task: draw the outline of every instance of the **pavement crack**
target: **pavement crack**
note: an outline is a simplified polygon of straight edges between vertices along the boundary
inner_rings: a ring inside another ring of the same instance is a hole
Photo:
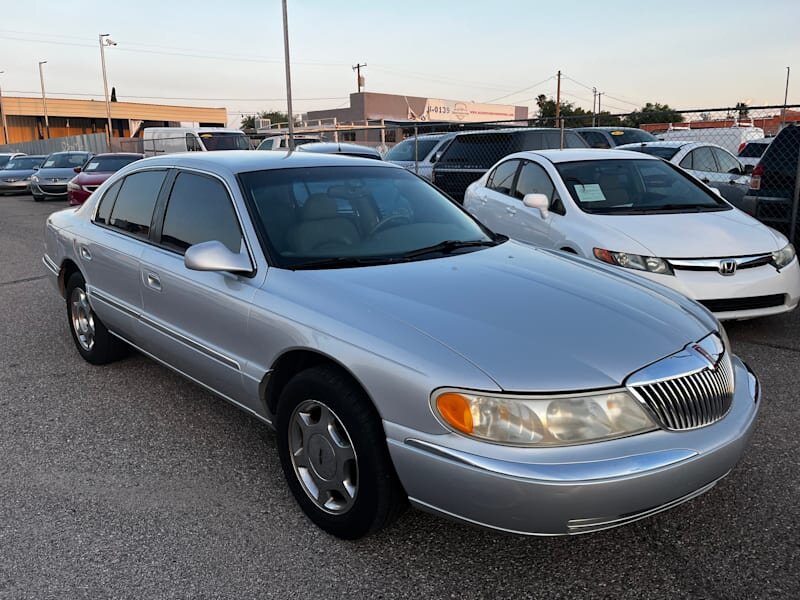
[[[47,278],[47,275],[41,275],[39,276],[24,278],[17,279],[5,282],[0,282],[0,287],[10,286],[11,285],[28,282],[40,280]]]
[[[800,353],[800,349],[789,346],[767,342],[763,342],[748,340],[739,340],[738,343],[742,343],[754,345],[776,349],[789,351],[795,353]]]

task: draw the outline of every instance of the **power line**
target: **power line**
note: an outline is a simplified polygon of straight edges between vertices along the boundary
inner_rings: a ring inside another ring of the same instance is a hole
[[[383,67],[379,65],[377,66],[373,64],[371,67],[372,69],[405,76],[411,78],[425,80],[447,85],[458,85],[468,87],[498,90],[498,86],[491,86],[480,83],[467,81],[421,73],[404,71]]]
[[[490,103],[507,98],[514,95],[530,90],[539,86],[551,80],[555,79],[555,76],[550,76],[550,77],[534,84],[511,93],[488,100],[485,102]]]
[[[125,98],[144,99],[175,100],[199,100],[246,102],[259,102],[284,101],[286,98],[228,98],[206,97],[179,97],[173,96],[169,97],[161,96],[133,95],[124,95]],[[103,94],[71,92],[55,92],[47,91],[48,95],[57,96],[102,97]],[[342,100],[350,97],[344,96],[336,97],[320,97],[296,98],[293,100],[307,101]],[[26,94],[31,94],[35,95],[41,93],[34,91],[7,90],[7,93]]]

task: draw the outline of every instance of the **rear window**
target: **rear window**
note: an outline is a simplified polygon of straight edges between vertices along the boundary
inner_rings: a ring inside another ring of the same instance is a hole
[[[680,147],[650,146],[638,146],[640,147],[623,148],[626,150],[638,152],[658,157],[667,160],[671,160],[677,153],[680,149]]]
[[[397,144],[388,151],[384,158],[387,161],[412,161],[424,159],[436,146],[440,140],[438,139],[421,139],[409,138]]]
[[[487,169],[500,159],[514,151],[512,135],[508,133],[489,133],[480,135],[470,134],[456,137],[447,149],[440,162],[445,165],[462,168]]]
[[[166,171],[143,171],[126,177],[119,191],[108,221],[108,225],[139,237],[148,238],[154,208],[162,185],[166,176]]]
[[[738,155],[741,158],[760,158],[763,154],[769,145],[769,142],[748,142]]]

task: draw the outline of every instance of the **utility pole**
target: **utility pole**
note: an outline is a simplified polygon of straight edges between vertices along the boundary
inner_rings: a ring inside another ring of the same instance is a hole
[[[108,36],[111,34],[99,34],[99,41],[104,89],[107,118],[107,140],[109,151],[111,151],[112,125],[110,100],[109,97],[104,49],[105,46],[113,46],[118,45]]]
[[[45,123],[46,135],[46,139],[50,139],[50,131],[45,89],[43,73],[42,65],[46,64],[48,61],[38,61],[39,68],[41,91],[43,103],[43,107]]]
[[[787,66],[786,69],[787,73],[786,74],[786,80],[785,93],[782,113],[781,124],[781,130],[785,124],[786,112],[787,111],[788,93],[790,74],[790,67]]]
[[[359,93],[362,91],[363,83],[361,73],[361,68],[367,66],[367,63],[361,64],[357,63],[357,64],[351,68],[356,72],[357,76],[357,90]]]
[[[597,95],[597,109],[598,121],[598,125],[600,125],[601,105],[601,96],[605,93],[603,92],[598,92]]]
[[[285,61],[286,86],[288,118],[288,135],[289,133],[288,146],[290,152],[294,150],[294,120],[292,104],[291,82],[288,25],[287,0],[282,0],[284,39]]]
[[[559,128],[560,116],[560,107],[561,101],[560,103],[561,77],[561,71],[559,70],[557,74],[557,91],[555,113],[555,126]]]
[[[592,122],[592,126],[595,127],[596,125],[596,118],[597,114],[596,109],[597,95],[597,91],[596,87],[592,87],[593,97],[593,102],[592,111],[593,115]]]
[[[9,139],[7,123],[6,114],[3,106],[2,93],[2,89],[0,86],[0,116],[2,119],[2,124],[4,135],[4,143],[7,144],[9,143]],[[0,75],[4,73],[4,71],[0,71]]]

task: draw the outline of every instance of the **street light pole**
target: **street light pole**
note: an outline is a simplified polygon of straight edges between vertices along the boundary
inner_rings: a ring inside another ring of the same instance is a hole
[[[7,144],[9,143],[9,138],[7,124],[6,114],[3,105],[2,93],[2,89],[0,85],[0,116],[2,119],[2,124],[4,136],[4,143]],[[0,74],[6,73],[4,71],[0,71]]]
[[[38,61],[39,68],[41,91],[43,103],[43,108],[45,121],[46,137],[48,139],[50,139],[50,130],[48,114],[44,80],[43,73],[42,65],[46,64],[48,61]]]
[[[789,83],[790,73],[790,67],[786,66],[786,80],[785,93],[783,107],[782,111],[781,128],[783,128],[785,121],[787,108],[788,96]]]
[[[290,61],[288,27],[287,0],[282,0],[285,60],[286,87],[288,118],[288,132],[289,136],[288,145],[290,152],[294,150],[294,128],[292,102],[291,84]]]
[[[109,146],[109,150],[111,150],[112,127],[111,110],[108,88],[106,66],[104,51],[105,46],[115,46],[117,43],[110,39],[109,34],[99,34],[99,40],[104,89],[107,119],[107,142]]]

